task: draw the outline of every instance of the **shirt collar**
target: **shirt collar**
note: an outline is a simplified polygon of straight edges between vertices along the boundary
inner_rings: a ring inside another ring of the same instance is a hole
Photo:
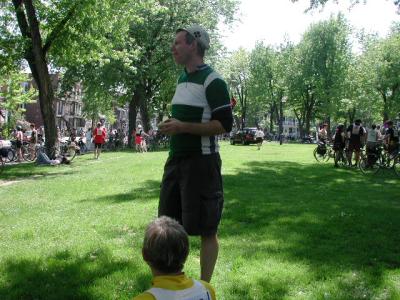
[[[197,66],[195,71],[193,73],[189,73],[186,68],[185,66],[184,71],[187,74],[192,74],[198,71],[201,71],[208,68],[210,66],[207,64],[202,64]]]

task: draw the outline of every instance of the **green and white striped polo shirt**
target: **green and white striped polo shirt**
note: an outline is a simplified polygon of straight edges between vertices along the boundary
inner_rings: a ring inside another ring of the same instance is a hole
[[[213,113],[230,107],[230,99],[226,84],[222,78],[212,68],[207,65],[203,65],[196,71],[192,73],[183,72],[179,78],[175,94],[172,100],[172,117],[184,122],[201,123],[211,122]],[[170,152],[170,156],[182,156],[194,154],[211,154],[219,151],[219,146],[215,136],[199,136],[185,133],[171,136]]]

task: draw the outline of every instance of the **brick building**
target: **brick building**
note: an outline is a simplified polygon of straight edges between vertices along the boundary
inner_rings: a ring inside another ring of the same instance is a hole
[[[82,99],[82,86],[80,83],[76,83],[71,90],[62,95],[60,95],[61,80],[59,74],[52,74],[51,77],[53,88],[55,96],[54,101],[54,108],[56,121],[56,125],[61,129],[65,130],[71,128],[81,129],[85,127],[86,121],[82,114],[82,108],[83,104]],[[34,123],[38,126],[43,126],[43,121],[41,116],[39,100],[34,103],[26,104],[26,110],[25,117],[28,122]],[[28,90],[35,82],[34,81],[22,83],[27,85]]]

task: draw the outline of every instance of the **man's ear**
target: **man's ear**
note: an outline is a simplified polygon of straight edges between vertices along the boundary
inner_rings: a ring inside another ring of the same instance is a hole
[[[190,48],[196,51],[197,51],[197,40],[195,40],[190,44]]]

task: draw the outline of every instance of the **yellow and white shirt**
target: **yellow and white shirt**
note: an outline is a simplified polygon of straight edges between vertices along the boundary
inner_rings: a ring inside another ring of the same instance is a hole
[[[199,280],[199,281],[188,278],[184,273],[180,275],[166,276],[157,276],[152,279],[152,288],[137,296],[132,300],[215,300],[215,290],[209,283]]]

